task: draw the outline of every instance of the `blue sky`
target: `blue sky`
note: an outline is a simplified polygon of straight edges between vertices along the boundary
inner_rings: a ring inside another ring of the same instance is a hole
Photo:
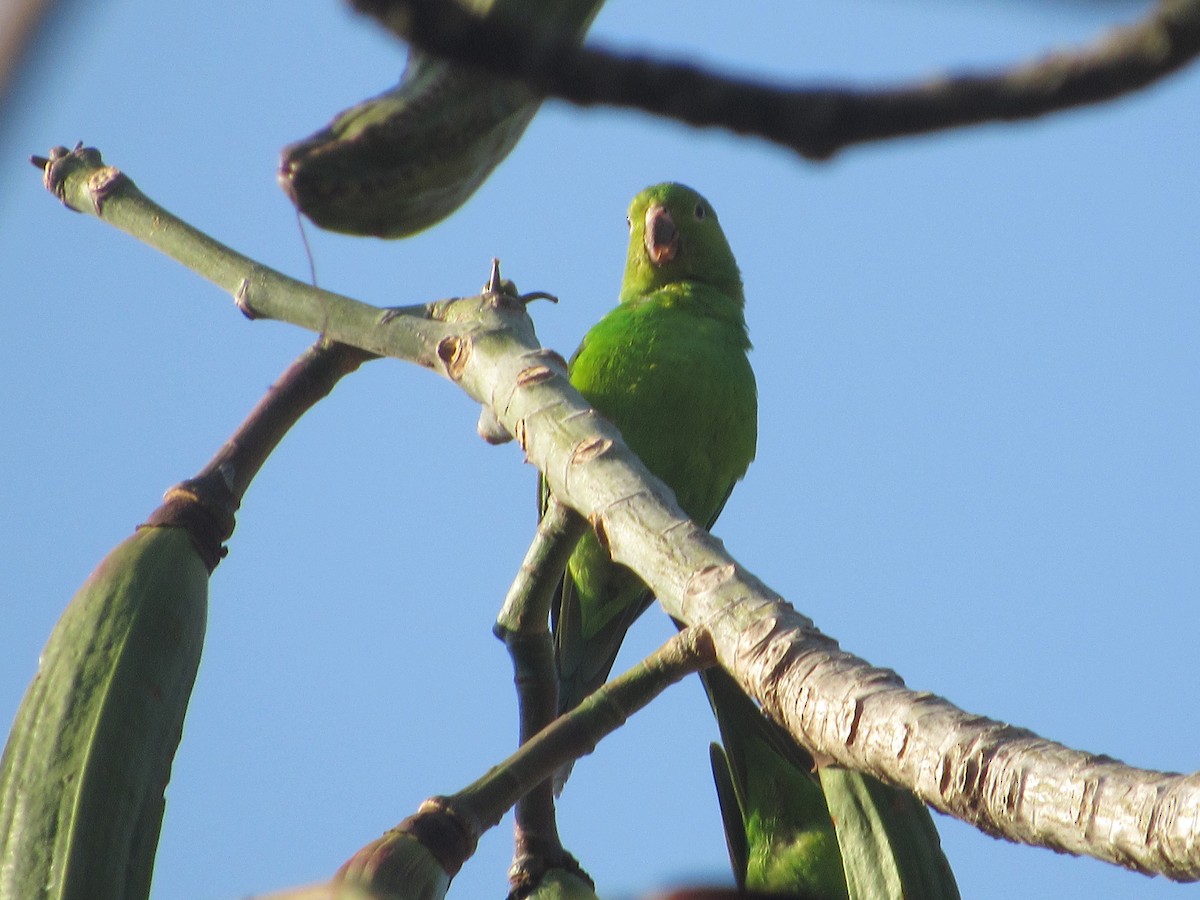
[[[964,707],[1142,767],[1194,772],[1199,759],[1194,666],[1200,579],[1200,289],[1200,68],[1139,96],[1017,127],[989,127],[859,149],[817,166],[771,146],[625,113],[547,103],[511,157],[463,210],[430,232],[398,243],[309,232],[321,286],[385,306],[476,291],[494,255],[523,289],[554,291],[563,302],[533,309],[541,341],[566,353],[614,301],[625,249],[624,206],[640,187],[671,178],[700,188],[717,207],[743,270],[760,396],[759,456],[716,528],[733,554],[850,650]],[[226,296],[171,261],[46,196],[26,156],[83,139],[162,204],[236,249],[302,279],[308,272],[292,209],[273,181],[278,149],[398,77],[403,49],[337,3],[153,4],[83,4],[54,35],[0,133],[0,257],[5,275],[0,511],[0,719],[10,720],[59,611],[96,563],[156,505],[163,489],[198,469],[311,336],[287,325],[243,320]],[[509,752],[516,733],[509,663],[490,626],[534,527],[534,474],[514,447],[490,448],[474,435],[477,408],[451,385],[413,366],[379,360],[348,379],[289,435],[247,494],[228,558],[214,574],[206,649],[169,792],[154,897],[228,899],[325,878],[352,852],[415,809],[424,796],[457,790]],[[628,48],[655,49],[802,80],[877,83],[1037,55],[1136,15],[1137,5],[824,0],[801,4],[609,0],[593,33]],[[676,686],[578,765],[559,807],[564,839],[611,898],[673,883],[730,879],[705,750],[716,733],[697,683]],[[1196,890],[992,839],[939,815],[944,844],[965,897],[1179,898]],[[488,834],[451,889],[451,897],[503,896],[509,820]],[[652,650],[672,628],[653,610],[631,632],[619,668]]]

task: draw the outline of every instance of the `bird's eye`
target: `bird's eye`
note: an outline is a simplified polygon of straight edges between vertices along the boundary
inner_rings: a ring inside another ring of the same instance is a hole
[[[708,211],[704,203],[698,203],[695,208],[694,215],[697,220],[702,220],[708,215]]]
[[[626,221],[627,227],[631,232],[633,227],[631,218],[628,216],[626,216]]]

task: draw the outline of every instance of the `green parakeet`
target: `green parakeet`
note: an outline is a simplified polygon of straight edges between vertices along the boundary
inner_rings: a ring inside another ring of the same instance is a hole
[[[634,198],[629,208],[630,241],[618,304],[588,332],[569,364],[570,382],[602,414],[619,428],[627,443],[651,471],[672,488],[682,509],[696,522],[711,528],[736,482],[743,476],[755,454],[757,431],[757,390],[747,356],[750,346],[744,316],[744,297],[739,269],[712,206],[696,190],[668,182],[648,188]],[[653,601],[648,589],[631,570],[614,563],[590,530],[580,541],[569,560],[553,622],[560,687],[560,710],[569,710],[605,681],[628,627]]]
[[[749,361],[742,283],[734,257],[711,205],[695,191],[678,184],[659,184],[636,195],[629,209],[630,242],[618,305],[587,333],[569,365],[570,381],[599,413],[611,420],[646,466],[673,489],[681,507],[693,520],[710,528],[755,455],[757,431],[757,391]],[[958,898],[927,809],[913,797],[865,775],[828,766],[818,772],[811,759],[762,714],[725,672],[711,669],[703,677],[725,746],[712,748],[713,767],[738,885],[762,891],[830,900],[849,896],[854,900],[897,897]],[[612,561],[589,530],[569,558],[553,620],[561,711],[568,711],[606,680],[626,631],[653,599],[637,575]]]

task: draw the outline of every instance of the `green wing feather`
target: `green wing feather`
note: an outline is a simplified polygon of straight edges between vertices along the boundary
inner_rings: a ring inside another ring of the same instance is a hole
[[[723,747],[709,749],[733,872],[739,888],[809,897],[815,900],[845,900],[848,890],[837,836],[812,757],[795,744],[779,726],[767,719],[726,672],[716,667],[701,674],[719,729]]]
[[[815,765],[813,758],[762,713],[723,669],[710,669],[702,675],[724,747],[709,750],[734,874],[739,887],[763,892],[805,896],[820,900],[892,900],[897,897],[927,900],[959,900],[957,886],[928,807],[906,790],[883,783],[873,776],[834,765]]]

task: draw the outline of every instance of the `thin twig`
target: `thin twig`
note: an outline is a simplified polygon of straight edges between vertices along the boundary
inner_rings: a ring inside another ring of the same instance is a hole
[[[575,709],[555,721],[472,784],[452,795],[429,798],[414,814],[356,852],[341,868],[333,880],[402,897],[440,897],[451,879],[474,852],[481,834],[498,824],[505,812],[562,766],[592,751],[599,742],[673,683],[715,662],[715,652],[705,629],[691,627],[674,636],[644,660],[596,691]],[[587,878],[576,870],[571,875]]]
[[[553,644],[548,625],[551,604],[570,554],[587,527],[585,520],[551,495],[539,522],[537,532],[499,613],[494,632],[505,643],[512,659],[518,700],[520,741],[523,745],[553,721],[558,713],[557,673],[555,669]],[[545,780],[518,800],[514,814],[515,850],[509,876],[514,896],[523,896],[529,885],[537,883],[548,868],[566,868],[578,876],[585,877],[577,862],[563,849],[557,829],[552,779]]]
[[[446,800],[461,814],[485,828],[494,825],[515,802],[561,767],[591,752],[602,739],[622,725],[634,713],[643,708],[665,689],[688,675],[716,663],[715,651],[705,628],[692,626],[673,636],[652,654],[624,673],[608,682],[570,712],[560,717],[524,744],[504,762],[494,767],[481,779]]]

